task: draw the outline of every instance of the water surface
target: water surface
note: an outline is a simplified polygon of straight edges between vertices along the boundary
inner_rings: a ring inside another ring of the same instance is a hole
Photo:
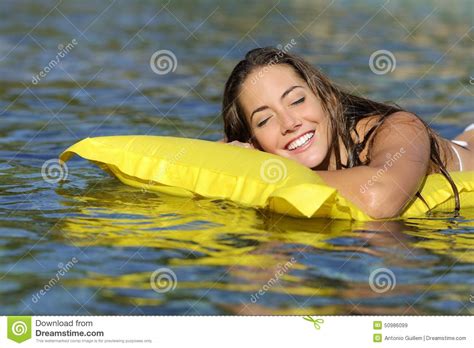
[[[391,100],[417,113],[446,138],[454,137],[473,117],[472,2],[411,1],[283,1],[272,3],[203,1],[198,4],[181,1],[171,3],[114,1],[108,2],[3,1],[0,5],[0,238],[0,314],[309,314],[472,314],[474,226],[474,209],[463,209],[457,218],[449,213],[403,221],[366,223],[323,219],[296,219],[244,208],[221,200],[187,199],[154,194],[127,187],[83,159],[69,161],[67,181],[57,184],[47,183],[40,172],[43,165],[73,143],[85,137],[124,134],[170,135],[215,140],[222,136],[222,123],[219,113],[223,85],[234,64],[254,46],[285,45],[294,40],[294,51],[313,62],[345,89],[379,100]],[[163,75],[154,74],[149,65],[151,54],[162,49],[171,50],[177,57],[176,71]],[[392,51],[397,61],[395,70],[378,76],[369,69],[369,55],[380,49]],[[72,39],[77,43],[41,81],[33,80]],[[160,292],[156,280],[157,270],[171,271],[177,278],[170,291]],[[389,284],[371,289],[370,276],[388,270]]]

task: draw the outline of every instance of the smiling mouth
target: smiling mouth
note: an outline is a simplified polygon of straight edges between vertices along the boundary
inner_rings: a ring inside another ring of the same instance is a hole
[[[315,131],[313,130],[305,133],[285,146],[285,149],[289,151],[294,151],[303,147],[310,142],[313,137],[314,137]]]

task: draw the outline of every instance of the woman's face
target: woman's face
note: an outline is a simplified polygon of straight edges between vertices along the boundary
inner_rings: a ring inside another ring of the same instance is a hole
[[[313,93],[305,81],[295,72],[291,66],[284,64],[275,64],[275,65],[257,68],[244,81],[239,99],[239,103],[243,109],[253,134],[261,147],[265,151],[295,160],[310,168],[315,167],[323,162],[327,155],[329,146],[328,133],[328,119],[321,105],[320,101]]]

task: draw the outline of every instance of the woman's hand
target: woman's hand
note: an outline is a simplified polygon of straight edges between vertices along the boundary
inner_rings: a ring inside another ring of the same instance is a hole
[[[243,143],[236,140],[234,141],[233,141],[227,144],[231,145],[245,148],[254,149],[254,146],[252,144],[248,143]]]
[[[217,141],[217,142],[230,144],[231,145],[245,148],[249,148],[254,149],[255,147],[250,143],[244,143],[236,140],[231,142],[227,142],[227,137],[224,137],[224,138]]]

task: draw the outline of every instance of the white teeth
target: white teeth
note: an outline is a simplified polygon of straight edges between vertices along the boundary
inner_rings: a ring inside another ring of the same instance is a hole
[[[310,133],[307,133],[296,140],[290,143],[287,147],[289,150],[293,150],[302,146],[306,144],[314,135],[314,131]]]

